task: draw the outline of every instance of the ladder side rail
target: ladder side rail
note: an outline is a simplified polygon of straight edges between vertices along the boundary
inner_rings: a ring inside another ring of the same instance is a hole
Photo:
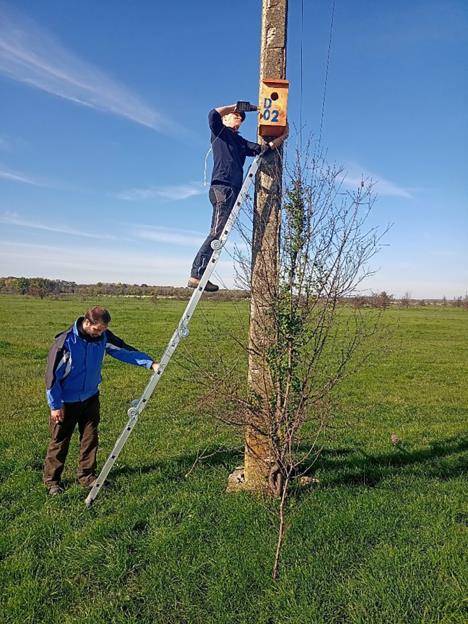
[[[93,503],[133,429],[140,415],[153,393],[164,371],[182,338],[188,335],[188,324],[198,304],[207,283],[217,264],[223,247],[238,215],[241,207],[247,196],[259,166],[260,155],[255,157],[249,169],[230,215],[219,239],[212,242],[213,254],[196,290],[192,295],[179,322],[178,326],[170,340],[159,363],[158,369],[152,375],[141,396],[128,411],[129,420],[122,431],[98,476],[85,502],[88,507]]]
[[[160,361],[157,371],[154,372],[149,381],[136,405],[132,405],[128,411],[129,419],[116,442],[87,497],[85,502],[88,507],[93,503],[113,466],[136,423],[139,415],[146,405],[161,377],[177,346],[180,341],[180,337],[176,329]]]
[[[99,475],[89,493],[85,501],[87,507],[91,506],[98,494],[107,477],[132,431],[137,421],[137,418],[130,418],[128,422],[118,438]]]
[[[195,310],[202,295],[207,282],[215,268],[220,256],[223,246],[238,215],[240,208],[246,197],[255,175],[258,169],[260,156],[257,156],[252,163],[236,200],[235,205],[229,217],[222,234],[219,239],[220,245],[215,247],[210,261],[203,275],[199,285],[191,297],[183,313],[177,329],[174,333],[161,359],[158,369],[152,376],[135,408],[140,414],[155,388],[162,374],[180,341],[180,339],[188,335],[188,324]]]

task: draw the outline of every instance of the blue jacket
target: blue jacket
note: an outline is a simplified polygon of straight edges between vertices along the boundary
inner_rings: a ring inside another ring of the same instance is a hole
[[[243,167],[245,162],[246,156],[257,156],[261,151],[261,146],[257,143],[250,142],[245,139],[234,130],[223,125],[221,115],[213,108],[209,113],[208,118],[211,131],[211,140],[214,164],[213,168],[211,184],[221,184],[230,186],[239,191],[243,181]]]
[[[94,338],[82,332],[80,328],[84,317],[80,317],[71,327],[56,336],[55,340],[49,352],[46,376],[46,394],[48,403],[51,409],[60,409],[63,403],[84,401],[97,393],[99,385],[102,381],[101,372],[104,357],[106,353],[117,359],[130,364],[151,368],[153,360],[148,354],[138,351],[108,330],[98,337]]]

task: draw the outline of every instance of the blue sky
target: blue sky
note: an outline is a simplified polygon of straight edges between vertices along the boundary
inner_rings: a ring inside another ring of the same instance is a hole
[[[108,281],[184,285],[194,255],[209,226],[211,209],[203,183],[204,158],[209,146],[207,110],[242,99],[257,100],[261,0],[180,2],[113,0],[66,2],[59,0],[0,2],[0,275],[42,276],[85,282]],[[465,295],[468,291],[467,122],[467,75],[468,3],[464,0],[383,0],[336,0],[335,14],[322,140],[331,161],[345,165],[348,185],[366,175],[375,179],[378,196],[371,222],[393,225],[373,266],[380,271],[364,286],[399,296],[409,291],[414,298]],[[297,127],[301,109],[305,134],[319,132],[332,0],[304,0],[303,49],[303,95],[300,99],[301,1],[290,0],[288,46],[289,122]],[[232,263],[227,255],[219,268],[221,283],[232,285]],[[248,138],[255,138],[255,115],[249,116],[241,133]]]

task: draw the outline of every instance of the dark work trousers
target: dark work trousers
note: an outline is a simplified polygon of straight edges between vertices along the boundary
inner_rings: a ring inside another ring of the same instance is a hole
[[[86,485],[95,478],[96,462],[96,457],[98,446],[98,426],[100,418],[100,411],[99,392],[85,401],[63,404],[64,412],[64,420],[60,423],[54,423],[49,416],[50,436],[51,436],[45,460],[43,478],[45,485],[49,488],[60,483],[72,435],[77,423],[79,428],[80,440],[80,456],[77,476],[82,485]]]
[[[201,278],[209,262],[213,252],[211,245],[212,241],[220,238],[227,221],[237,198],[239,190],[228,185],[211,185],[209,192],[209,198],[213,208],[213,213],[210,232],[197,254],[194,260],[191,271],[191,277]]]

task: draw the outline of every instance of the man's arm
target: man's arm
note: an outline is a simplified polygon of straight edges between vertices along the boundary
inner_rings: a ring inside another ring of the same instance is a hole
[[[269,148],[273,150],[281,146],[282,144],[287,138],[289,134],[289,129],[288,125],[287,125],[282,135],[271,141],[267,142],[263,139],[264,143],[263,145],[245,140],[246,156],[255,156],[263,152]]]
[[[252,157],[256,156],[262,152],[262,147],[259,143],[252,142],[245,140],[245,145],[246,155]]]
[[[256,106],[244,101],[239,101],[235,104],[222,106],[212,109],[209,114],[209,124],[210,128],[214,134],[219,135],[224,128],[222,121],[222,117],[233,112],[249,112],[258,110]]]
[[[218,112],[221,117],[230,113],[234,112],[236,108],[236,104],[231,104],[233,105],[229,105],[215,108],[216,112]]]
[[[273,140],[269,142],[268,141],[268,146],[273,149],[278,149],[288,137],[289,135],[289,124],[287,123],[284,131],[283,134]]]
[[[133,347],[127,344],[120,338],[111,332],[110,330],[106,330],[106,347],[105,347],[107,354],[123,362],[139,366],[142,366],[148,369],[152,368],[155,370],[155,362],[147,353],[139,351]]]
[[[227,114],[234,112],[235,105],[230,105],[212,109],[209,113],[208,118],[209,122],[209,126],[213,133],[217,136],[223,131],[225,127],[222,121],[222,117]]]
[[[221,116],[223,116],[233,112],[254,112],[258,110],[258,106],[254,105],[247,101],[237,101],[236,104],[219,107],[215,109]]]
[[[67,376],[71,368],[71,356],[64,343],[67,335],[64,331],[64,334],[60,335],[55,341],[50,350],[48,356],[46,374],[46,396],[51,412],[51,416],[55,423],[63,421],[63,410],[61,381]]]

